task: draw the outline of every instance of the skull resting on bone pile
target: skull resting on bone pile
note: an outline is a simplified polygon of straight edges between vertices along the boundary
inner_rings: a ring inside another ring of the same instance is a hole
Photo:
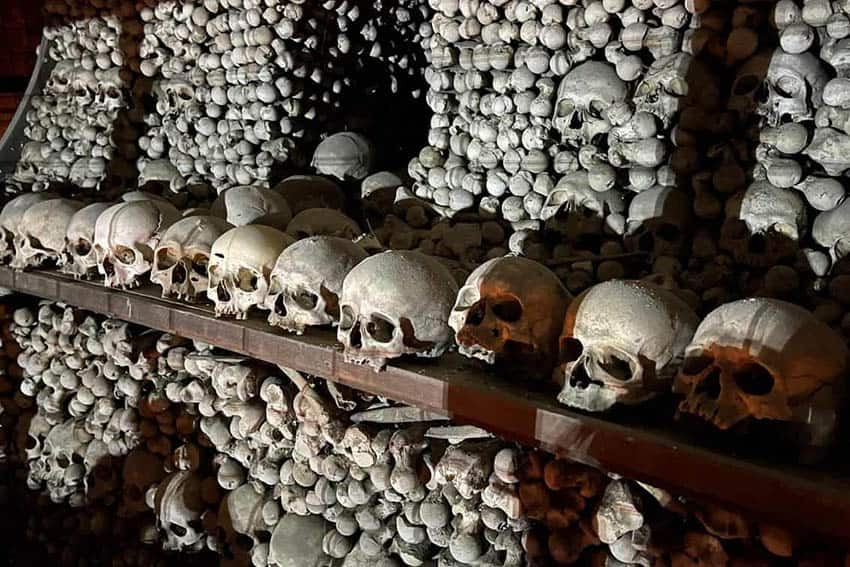
[[[173,193],[177,193],[186,187],[187,183],[185,179],[181,176],[176,166],[172,164],[170,160],[166,159],[159,159],[150,161],[144,164],[139,173],[138,184],[138,188],[144,188],[149,185],[160,187],[167,189]]]
[[[612,280],[594,286],[582,293],[572,302],[567,311],[560,340],[561,365],[555,372],[555,379],[564,384],[557,400],[567,405],[591,411],[605,411],[616,403],[637,404],[668,390],[676,368],[698,324],[698,318],[689,306],[669,291],[655,285],[638,281]]]
[[[819,213],[815,219],[812,228],[812,237],[820,246],[827,248],[833,264],[850,254],[850,200],[846,200],[838,206],[832,210]]]
[[[63,258],[62,253],[64,249],[66,231],[72,217],[82,206],[81,202],[65,199],[52,199],[34,204],[26,210],[22,217],[15,239],[15,256],[10,265],[17,269],[21,269],[37,267],[49,262],[61,264]]]
[[[319,236],[323,235],[354,239],[361,235],[362,231],[356,222],[339,210],[327,208],[311,208],[298,213],[287,225],[286,232],[296,239],[300,239],[312,236]]]
[[[812,119],[816,109],[821,106],[823,91],[830,77],[821,61],[810,52],[795,54],[786,53],[780,47],[769,52],[765,51],[756,54],[741,67],[733,84],[728,107],[743,116],[755,113],[766,117],[767,126],[776,127],[785,122],[797,122]]]
[[[97,258],[94,248],[94,234],[96,221],[101,214],[113,204],[109,203],[93,203],[78,210],[71,218],[66,230],[61,271],[72,275],[76,278],[88,278],[97,274]]]
[[[339,320],[339,300],[345,278],[353,268],[367,257],[367,253],[358,245],[346,239],[333,236],[316,236],[300,240],[289,246],[280,254],[272,271],[269,291],[263,306],[270,311],[268,320],[270,324],[301,334],[307,326],[336,324]]]
[[[797,250],[799,240],[804,234],[807,228],[805,203],[797,191],[778,188],[766,181],[754,181],[738,199],[732,198],[727,203],[727,217],[721,228],[720,247],[731,254],[737,262],[756,267],[766,267],[774,265],[782,259],[793,257]]]
[[[317,175],[293,175],[285,179],[276,185],[273,190],[283,196],[288,203],[293,215],[297,214],[306,209],[319,208],[343,209],[345,200],[343,192],[334,181]]]
[[[14,245],[15,234],[18,234],[19,224],[25,212],[33,205],[37,203],[59,197],[55,194],[42,192],[25,193],[14,198],[4,205],[0,214],[0,260],[7,262],[13,258],[15,252]]]
[[[282,251],[294,241],[290,236],[274,228],[263,225],[247,225],[233,228],[221,235],[213,244],[208,268],[209,282],[207,297],[214,302],[216,316],[226,315],[244,319],[252,307],[262,305],[268,291],[270,275],[277,259]]]
[[[252,186],[237,186],[226,190],[219,195],[211,206],[211,214],[225,219],[234,226],[241,226],[249,224],[264,224],[275,228],[284,229],[293,217],[286,199],[276,192],[270,189]]]
[[[816,448],[828,445],[833,435],[846,379],[848,349],[842,337],[804,308],[783,301],[766,298],[750,298],[725,304],[715,309],[701,322],[685,352],[685,360],[675,380],[674,392],[686,395],[678,408],[682,412],[696,415],[725,431],[750,418],[794,423],[801,428],[800,434],[808,437],[802,445]]]
[[[201,523],[201,516],[206,509],[201,492],[202,482],[198,475],[190,471],[178,471],[166,477],[155,489],[154,508],[158,528],[164,532],[165,538],[163,548],[167,550],[180,551],[200,551],[204,546],[206,541],[204,528]]]
[[[340,321],[337,333],[338,340],[344,345],[345,359],[352,362],[371,364],[377,372],[385,365],[387,359],[409,354],[425,357],[438,357],[450,347],[453,333],[447,322],[459,287],[449,270],[436,259],[414,251],[387,251],[363,260],[349,272],[344,281],[340,301]]]
[[[119,203],[108,208],[96,220],[94,235],[94,246],[100,274],[104,276],[104,284],[108,287],[133,287],[140,284],[139,278],[150,271],[153,263],[154,252],[164,231],[180,218],[180,213],[171,205],[164,200],[153,199]]]
[[[685,97],[695,97],[700,90],[710,89],[712,85],[707,81],[695,86],[695,89],[689,89],[689,82],[693,80],[695,73],[694,66],[700,63],[688,53],[678,52],[655,59],[636,88],[633,99],[636,111],[648,112],[659,118],[666,130],[674,123],[676,114],[686,105]],[[707,108],[702,103],[696,103],[702,108]]]
[[[541,210],[541,219],[547,221],[546,228],[563,234],[565,239],[577,248],[588,249],[597,249],[599,238],[604,235],[606,226],[605,221],[610,214],[624,215],[625,211],[625,200],[623,192],[615,188],[601,192],[593,190],[588,184],[586,171],[569,173],[562,178],[548,195]]]
[[[571,299],[570,295],[555,274],[541,264],[527,258],[507,256],[489,260],[472,272],[459,292],[449,320],[461,353],[469,357],[481,359],[490,364],[509,367],[512,372],[523,372],[528,378],[548,377],[557,361],[558,338],[565,313]]]
[[[634,195],[629,205],[627,221],[625,243],[628,250],[650,252],[655,256],[678,256],[685,246],[691,213],[691,203],[687,195],[673,187],[657,186]]]
[[[320,174],[333,176],[341,180],[352,178],[361,180],[369,174],[372,168],[374,151],[370,142],[362,135],[351,132],[340,132],[327,137],[318,145],[313,155],[311,164]]]
[[[217,238],[233,227],[223,219],[211,216],[193,216],[179,220],[168,228],[163,235],[155,251],[153,266],[150,277],[151,281],[161,286],[163,297],[172,296],[182,300],[196,301],[205,296],[208,288],[208,267],[212,245]]]
[[[603,118],[603,112],[613,104],[625,101],[628,94],[627,84],[617,76],[615,68],[606,62],[589,61],[577,66],[564,76],[559,85],[553,120],[554,127],[560,132],[564,141],[582,145],[591,142],[599,134],[606,134],[611,124]]]

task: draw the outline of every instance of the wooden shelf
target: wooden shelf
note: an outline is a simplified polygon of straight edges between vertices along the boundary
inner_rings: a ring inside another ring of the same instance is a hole
[[[706,498],[762,519],[808,531],[812,534],[850,545],[850,474],[737,457],[728,450],[712,449],[679,431],[671,420],[649,425],[647,411],[617,414],[605,419],[559,406],[553,393],[529,391],[527,387],[494,376],[474,362],[450,353],[437,361],[405,360],[377,373],[369,367],[346,363],[331,330],[312,331],[300,337],[271,328],[262,317],[245,321],[216,319],[208,306],[191,306],[159,298],[158,288],[152,286],[131,291],[110,290],[95,283],[77,281],[54,272],[18,272],[0,266],[0,286],[34,296],[59,301],[152,328],[211,343],[225,349],[329,379],[368,392],[448,415],[457,422],[477,425],[513,441],[541,447],[577,461],[669,489],[675,493]]]

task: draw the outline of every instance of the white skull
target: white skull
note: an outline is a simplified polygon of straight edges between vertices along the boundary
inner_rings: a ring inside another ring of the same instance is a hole
[[[194,87],[187,81],[180,79],[162,79],[154,82],[152,91],[156,99],[156,107],[157,113],[161,116],[166,116],[172,113],[179,111],[187,105],[194,103],[195,91]]]
[[[26,210],[21,219],[15,241],[16,252],[11,266],[17,269],[37,267],[48,262],[61,264],[63,258],[62,253],[64,249],[66,231],[71,218],[82,206],[81,202],[65,199],[52,199],[34,204]]]
[[[296,175],[285,178],[272,189],[282,195],[287,201],[292,211],[296,215],[303,210],[313,208],[325,208],[342,209],[345,201],[343,192],[334,181],[317,175]]]
[[[100,274],[104,276],[104,284],[108,287],[134,287],[141,283],[139,278],[151,269],[155,250],[164,231],[181,216],[173,206],[162,200],[139,200],[115,204],[105,210],[98,218],[95,225],[94,246]]]
[[[71,218],[66,231],[62,265],[61,271],[72,275],[76,278],[87,278],[97,274],[97,259],[94,247],[94,234],[97,218],[113,204],[109,203],[93,203],[78,210]]]
[[[665,255],[676,256],[681,252],[689,226],[691,215],[691,203],[687,195],[673,187],[657,186],[637,194],[632,200],[629,206],[626,228],[626,244],[630,249],[653,252],[654,256]]]
[[[38,451],[29,453],[29,478],[37,484],[44,485],[52,501],[57,503],[65,501],[70,496],[84,491],[86,472],[84,461],[87,446],[93,437],[85,429],[84,419],[69,419],[50,428],[43,440]],[[31,428],[30,435],[38,439],[38,433]]]
[[[274,228],[262,225],[247,225],[234,228],[226,232],[213,243],[208,271],[209,275],[209,285],[206,296],[215,304],[216,316],[228,315],[244,319],[252,307],[262,305],[268,290],[271,272],[279,255],[293,240],[290,236]]]
[[[574,68],[562,79],[558,88],[553,124],[565,141],[578,144],[591,143],[596,134],[608,132],[604,125],[611,126],[603,118],[603,112],[612,105],[625,100],[628,93],[627,85],[617,75],[614,67],[608,63],[593,61],[588,61]]]
[[[251,548],[258,543],[259,532],[265,532],[265,536],[270,536],[274,526],[267,526],[264,521],[263,514],[264,505],[269,502],[269,498],[262,492],[257,490],[249,483],[244,483],[228,493],[222,501],[219,511],[220,522],[226,534],[227,543],[238,553],[249,553]],[[243,539],[237,536],[246,536]]]
[[[652,63],[641,81],[636,88],[633,100],[637,111],[643,111],[651,113],[660,119],[665,128],[669,128],[673,124],[676,113],[680,110],[681,99],[689,94],[689,86],[688,82],[690,70],[693,59],[689,54],[679,52],[659,58]]]
[[[186,187],[186,181],[180,174],[177,168],[167,159],[159,159],[146,162],[140,169],[138,181],[139,188],[143,188],[150,183],[161,185],[175,193]]]
[[[713,311],[702,321],[685,353],[685,359],[673,390],[686,395],[679,408],[683,412],[695,414],[723,429],[728,429],[748,418],[795,422],[805,435],[804,445],[823,447],[828,443],[834,431],[846,377],[848,349],[842,337],[806,310],[790,303],[768,298],[750,298],[722,305]]]
[[[233,226],[221,218],[210,216],[192,216],[180,220],[171,225],[162,236],[156,249],[150,277],[151,281],[161,286],[163,296],[174,296],[181,300],[195,301],[206,295],[208,284],[208,267],[212,245],[217,238]]]
[[[827,248],[834,264],[850,253],[850,200],[846,200],[841,204],[832,210],[819,213],[815,219],[812,228],[812,237],[820,246]]]
[[[344,281],[340,303],[340,322],[337,333],[338,340],[344,344],[345,359],[357,363],[369,363],[377,370],[383,367],[387,359],[411,353],[425,357],[438,357],[451,345],[453,334],[447,322],[459,287],[448,269],[435,259],[414,251],[387,251],[366,259],[349,272]]]
[[[206,509],[202,494],[202,482],[200,477],[191,471],[179,471],[167,476],[155,489],[154,508],[158,528],[164,532],[165,540],[162,545],[164,549],[175,551],[200,551],[206,543],[205,533],[201,524],[201,516]]]
[[[296,214],[286,227],[286,232],[296,239],[323,235],[354,239],[363,233],[354,220],[338,210],[326,208],[310,208]]]
[[[37,192],[35,193],[25,193],[15,197],[5,204],[0,214],[0,259],[7,261],[13,257],[14,253],[14,239],[19,229],[20,222],[25,212],[34,204],[59,197],[53,193]]]
[[[264,306],[270,311],[268,323],[301,334],[306,326],[337,324],[339,318],[339,301],[344,279],[351,269],[368,256],[361,247],[347,239],[331,236],[316,236],[297,241],[281,253],[272,271],[270,287]]]
[[[560,341],[561,366],[555,373],[555,379],[563,381],[563,388],[557,398],[561,403],[591,411],[604,411],[616,403],[636,404],[668,390],[675,371],[698,324],[698,318],[689,306],[669,291],[649,283],[634,281],[612,280],[592,287],[578,296],[568,308]]]
[[[255,223],[268,225],[277,228],[284,229],[291,219],[292,215],[288,203],[281,195],[270,189],[253,186],[237,186],[223,191],[213,203],[211,209],[212,214],[225,219],[234,226],[241,226]]]
[[[589,248],[581,243],[583,239],[593,241],[603,235],[607,216],[614,214],[622,216],[625,211],[625,194],[620,190],[615,188],[602,192],[594,191],[587,182],[587,173],[582,171],[565,175],[548,195],[541,210],[541,219],[547,221],[547,228],[555,228],[564,233],[567,239],[579,247]],[[609,227],[616,232],[616,227]],[[564,213],[564,218],[558,218]]]
[[[755,55],[741,67],[732,88],[729,104],[729,108],[744,116],[754,112],[766,117],[768,126],[776,127],[785,121],[798,122],[813,118],[815,110],[821,106],[823,91],[829,79],[828,73],[820,60],[810,52],[795,54],[786,53],[779,47],[770,52],[761,52]]]
[[[361,180],[370,173],[373,161],[373,149],[370,142],[364,136],[351,132],[340,132],[326,138],[317,146],[312,159],[312,165],[319,173],[332,176],[342,180],[349,178]]]
[[[805,233],[807,225],[805,203],[796,191],[777,188],[766,181],[756,181],[750,185],[740,198],[738,207],[730,200],[728,215],[722,226],[720,243],[721,247],[731,253],[736,261],[750,265],[766,267],[774,264],[780,259],[793,256],[797,248],[797,242]]]
[[[557,345],[564,314],[571,297],[556,275],[541,264],[525,258],[509,256],[487,261],[472,272],[459,292],[448,322],[455,332],[460,352],[466,356],[478,358],[514,373],[518,370],[526,377],[533,378],[535,373],[542,372],[548,377],[557,360]]]

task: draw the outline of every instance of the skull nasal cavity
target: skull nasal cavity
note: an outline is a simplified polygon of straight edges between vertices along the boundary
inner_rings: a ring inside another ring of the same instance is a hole
[[[274,304],[275,314],[282,316],[287,316],[287,310],[285,306],[284,297],[281,293],[276,299]]]
[[[172,273],[172,281],[175,283],[183,283],[186,281],[187,273],[185,267],[181,264],[177,264],[174,269]]]
[[[230,301],[230,295],[223,283],[217,287],[217,294],[219,301],[226,302]]]
[[[486,306],[484,301],[480,301],[469,309],[466,320],[465,325],[477,326],[483,322],[485,316],[485,312]]]
[[[747,394],[759,396],[768,394],[772,391],[774,384],[774,379],[766,369],[759,365],[753,364],[735,372],[734,377],[736,383],[741,390]]]
[[[353,348],[360,348],[362,345],[362,338],[360,328],[360,323],[358,322],[354,324],[350,333],[349,340],[350,346]]]
[[[749,239],[748,248],[751,253],[761,254],[765,252],[766,248],[766,240],[763,235],[759,234],[755,234]]]
[[[702,395],[715,400],[719,398],[721,389],[720,382],[720,370],[715,368],[711,371],[709,375],[698,384],[695,390],[695,394]]]
[[[523,310],[522,306],[518,300],[512,297],[511,299],[503,300],[497,303],[492,306],[493,313],[501,320],[507,322],[516,322],[521,318]]]

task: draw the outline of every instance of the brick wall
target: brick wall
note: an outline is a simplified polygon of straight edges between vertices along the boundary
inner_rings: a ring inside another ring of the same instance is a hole
[[[35,64],[35,49],[41,38],[41,0],[0,0],[0,137],[8,125],[23,94]]]

